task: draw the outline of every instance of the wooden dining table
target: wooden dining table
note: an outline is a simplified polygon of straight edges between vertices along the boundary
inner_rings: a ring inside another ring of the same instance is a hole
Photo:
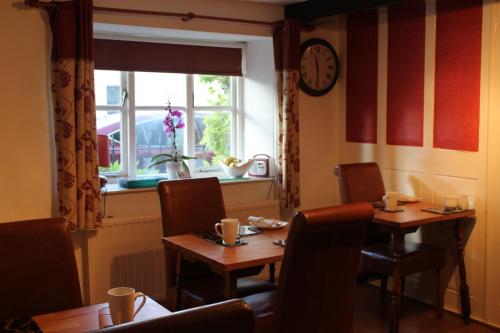
[[[227,300],[236,297],[236,283],[238,276],[238,271],[244,269],[267,264],[273,264],[282,260],[284,253],[284,248],[273,243],[274,240],[279,240],[286,239],[288,232],[288,228],[286,227],[278,230],[264,231],[258,234],[244,237],[241,238],[248,243],[240,246],[227,247],[208,241],[196,234],[187,234],[167,237],[163,237],[164,244],[177,252],[177,260],[179,264],[183,259],[192,260],[198,260],[209,265],[213,272],[223,277],[225,282],[224,295]],[[181,265],[177,264],[177,305],[179,305],[182,286],[182,274],[179,270]]]
[[[469,289],[467,283],[464,256],[464,221],[475,216],[475,209],[447,214],[440,214],[422,211],[423,208],[435,207],[435,205],[425,202],[404,204],[401,212],[386,212],[376,208],[372,222],[380,229],[392,235],[393,267],[393,282],[391,304],[392,311],[391,322],[391,332],[395,333],[399,331],[401,295],[401,280],[400,261],[405,235],[416,232],[421,226],[438,223],[452,223],[454,227],[460,282],[460,290],[462,314],[464,321],[469,322],[470,318],[470,310]],[[273,240],[287,239],[288,227],[280,230],[265,231],[257,235],[246,237],[247,245],[232,247],[225,247],[206,240],[195,234],[189,234],[167,237],[163,238],[164,245],[171,247],[178,253],[178,264],[184,258],[190,260],[194,259],[208,264],[214,272],[225,278],[225,299],[236,297],[236,282],[238,275],[236,271],[264,264],[269,264],[283,260],[284,247],[273,244]],[[182,275],[177,264],[177,292],[179,305],[182,286]]]
[[[35,316],[32,318],[38,325],[43,333],[76,333],[92,331],[112,325],[111,317],[109,310],[108,303],[102,303],[51,313]],[[155,318],[172,313],[150,298],[146,296],[146,302],[143,308],[137,314],[133,321],[141,321]],[[140,298],[136,302],[136,308],[139,306]]]
[[[452,223],[454,228],[460,283],[460,292],[462,316],[467,324],[470,320],[470,308],[469,289],[467,283],[464,255],[464,245],[465,221],[475,216],[475,209],[445,214],[440,214],[424,211],[421,209],[434,208],[440,207],[426,202],[418,202],[416,203],[408,203],[399,207],[403,210],[399,212],[386,212],[376,208],[374,218],[372,222],[376,224],[379,229],[392,234],[393,279],[391,305],[392,310],[390,331],[393,333],[399,332],[400,311],[401,297],[401,278],[400,261],[403,248],[405,235],[416,232],[421,226],[438,223]]]

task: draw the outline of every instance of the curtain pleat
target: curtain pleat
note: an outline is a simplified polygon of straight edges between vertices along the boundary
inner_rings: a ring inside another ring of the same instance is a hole
[[[278,154],[277,158],[278,170],[278,182],[280,186],[280,199],[282,208],[295,208],[300,206],[300,161],[299,138],[299,116],[298,109],[299,79],[300,47],[300,39],[301,23],[295,20],[286,20],[283,27],[276,27],[273,34],[274,53],[276,73],[276,85],[278,120]]]
[[[48,9],[53,37],[52,60],[52,93],[55,128],[55,132],[57,167],[57,190],[60,215],[66,218],[73,230],[94,229],[102,223],[102,215],[100,209],[100,190],[97,158],[96,115],[94,87],[94,79],[92,17],[92,0],[77,0],[57,3],[57,7]]]

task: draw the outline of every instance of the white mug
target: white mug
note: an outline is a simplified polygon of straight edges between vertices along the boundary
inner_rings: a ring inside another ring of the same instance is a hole
[[[452,210],[457,208],[459,203],[458,196],[456,195],[447,195],[444,197],[444,201],[443,203],[446,210]]]
[[[238,219],[230,218],[221,219],[221,223],[215,224],[215,230],[217,234],[223,238],[223,243],[227,245],[232,245],[236,244],[239,232],[240,223]],[[222,232],[218,231],[220,226],[222,228]]]
[[[468,202],[469,200],[467,195],[462,195],[464,194],[460,195],[459,194],[458,201],[458,208],[462,210],[468,210],[469,208],[469,204]]]
[[[140,292],[135,292],[135,289],[127,287],[119,287],[108,290],[108,300],[112,321],[114,325],[129,322],[133,320],[136,315],[142,308],[146,302],[146,298],[144,294]],[[134,309],[135,301],[139,297],[144,297],[141,303],[134,313]]]
[[[385,192],[387,193],[383,196],[383,200],[385,204],[385,209],[389,211],[393,211],[397,210],[398,202],[398,201],[400,197],[400,193],[398,192]]]

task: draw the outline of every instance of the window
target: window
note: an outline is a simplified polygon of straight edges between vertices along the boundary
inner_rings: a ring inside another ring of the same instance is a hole
[[[177,109],[183,112],[183,117],[186,127],[177,131],[176,142],[183,154],[198,157],[188,162],[192,172],[212,170],[217,168],[218,161],[224,157],[237,154],[238,104],[242,97],[237,95],[242,82],[240,77],[214,75],[116,71],[108,70],[95,70],[95,87],[97,110],[97,126],[100,172],[107,175],[127,176],[132,178],[139,175],[165,173],[165,165],[159,165],[149,169],[152,157],[157,154],[170,152],[172,145],[171,140],[164,131],[163,121],[166,115],[165,108],[169,100],[173,109]]]

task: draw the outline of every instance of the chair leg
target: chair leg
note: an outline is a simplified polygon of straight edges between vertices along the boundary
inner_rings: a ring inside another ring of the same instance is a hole
[[[436,282],[435,280],[436,286],[436,310],[438,318],[443,318],[444,297],[443,286],[442,287],[441,276],[441,269],[436,269]]]
[[[404,275],[401,279],[401,295],[403,296],[405,292],[405,277]]]
[[[269,266],[269,282],[275,283],[275,263],[270,263]]]
[[[380,299],[381,301],[385,301],[387,292],[388,278],[389,277],[385,276],[381,278],[380,283]]]

